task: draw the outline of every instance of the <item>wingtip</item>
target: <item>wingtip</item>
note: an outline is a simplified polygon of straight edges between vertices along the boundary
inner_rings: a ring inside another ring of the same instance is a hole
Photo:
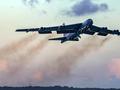
[[[118,30],[117,29],[118,33],[118,36],[120,36],[120,31]]]
[[[25,29],[18,29],[14,32],[29,32],[29,30]]]
[[[52,40],[52,38],[47,40],[51,41],[55,41],[56,39],[53,38]]]
[[[19,32],[18,28],[16,31],[15,29],[15,32]]]
[[[15,32],[19,32],[18,28],[16,31],[15,29]]]

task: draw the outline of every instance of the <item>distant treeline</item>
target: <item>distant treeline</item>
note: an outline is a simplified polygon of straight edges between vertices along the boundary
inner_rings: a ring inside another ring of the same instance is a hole
[[[80,88],[66,87],[62,87],[58,86],[52,87],[34,87],[31,86],[27,87],[0,87],[0,90],[120,90],[120,89],[110,88],[111,89],[98,88]]]

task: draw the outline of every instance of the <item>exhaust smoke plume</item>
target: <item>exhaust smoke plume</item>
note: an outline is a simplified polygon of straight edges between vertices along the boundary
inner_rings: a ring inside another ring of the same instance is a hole
[[[30,64],[36,60],[35,58],[37,55],[41,55],[40,53],[46,46],[48,42],[48,38],[52,37],[50,35],[42,40],[37,39],[36,37],[37,37],[35,33],[34,35],[30,35],[30,36],[8,45],[2,49],[0,49],[0,61],[2,64],[2,65],[0,64],[1,70],[0,68],[0,72],[2,72],[4,71],[3,75],[4,76],[0,75],[0,80],[9,81],[9,82],[10,83],[6,82],[7,84],[11,83],[13,85],[18,85],[29,84],[29,81],[34,82],[32,83],[38,82],[38,83],[43,85],[45,83],[52,83],[58,80],[58,81],[65,78],[69,78],[71,76],[71,72],[74,67],[77,63],[79,61],[85,56],[91,52],[100,48],[110,39],[109,37],[104,39],[99,38],[95,36],[95,37],[86,39],[82,42],[80,44],[72,45],[69,48],[65,49],[61,55],[57,55],[56,53],[51,53],[54,54],[55,58],[50,56],[46,58],[47,63],[43,63],[44,67],[39,65],[43,62],[37,63],[36,64],[37,67],[32,68]],[[52,57],[53,59],[53,60],[51,59]],[[60,49],[62,49],[61,47]],[[36,40],[38,41],[35,41]],[[47,64],[48,63],[50,64]]]
[[[116,78],[120,79],[120,59],[113,59],[109,65],[108,67],[109,69],[109,73],[110,71],[111,76],[115,76]]]
[[[39,51],[43,48],[45,47],[48,42],[48,39],[52,36],[48,36],[41,41],[38,42],[38,44],[37,42],[35,46],[28,50],[28,55],[31,55],[32,53],[32,55]]]
[[[14,54],[13,56],[8,58],[9,59],[13,61],[11,62],[17,62],[15,64],[17,65],[13,66],[15,65],[11,66],[11,70],[8,72],[12,74],[12,76],[13,76],[22,72],[19,71],[24,71],[24,68],[29,65],[30,62],[34,60],[34,57],[37,55],[38,51],[40,55],[40,53],[44,47],[45,47],[48,42],[48,38],[51,36],[49,36],[47,37],[42,40],[38,41],[38,43],[34,43],[34,45],[30,45],[30,47],[26,49],[22,50],[21,48],[22,51],[18,53],[16,53],[16,57]],[[18,48],[20,48],[19,46]]]
[[[16,41],[12,42],[9,44],[1,48],[0,49],[0,58],[2,56],[6,56],[3,54],[9,55],[13,53],[15,53],[20,50],[22,50],[20,49],[28,45],[34,40],[38,37],[37,36],[36,34],[31,34],[33,35],[28,36]]]
[[[52,64],[51,67],[53,69],[52,65],[54,66],[54,70],[49,70],[48,68],[48,71],[52,71],[53,73],[53,77],[60,78],[60,77],[62,78],[70,76],[71,71],[74,66],[75,65],[76,65],[79,60],[81,60],[85,55],[86,57],[88,53],[89,55],[89,53],[99,49],[100,48],[110,39],[109,37],[104,39],[101,39],[95,36],[95,37],[84,40],[84,42],[80,42],[84,44],[80,44],[72,46],[69,48],[67,49],[69,50],[64,51],[63,55],[62,55],[55,60],[55,61],[50,64]]]
[[[17,59],[19,60],[23,60],[19,63],[21,63],[20,66],[24,66],[27,64],[25,63],[27,63],[34,59],[35,56],[38,55],[38,51],[40,55],[40,53],[45,46],[46,46],[48,42],[48,38],[51,36],[49,36],[47,37],[42,40],[38,41],[39,42],[34,44],[36,45],[32,45],[30,48],[26,49],[27,50],[23,52],[25,53],[18,54]],[[19,68],[21,69],[23,67]]]
[[[31,77],[32,77],[32,72],[34,71],[30,70],[27,70],[30,63],[34,61],[34,57],[39,54],[38,53],[38,51],[40,55],[40,53],[45,46],[46,46],[48,42],[48,38],[52,37],[50,36],[48,36],[41,40],[39,39],[37,39],[37,35],[36,34],[32,34],[34,35],[31,35],[27,37],[21,39],[16,42],[17,41],[13,41],[12,44],[9,44],[4,47],[0,49],[0,62],[1,62],[0,66],[1,70],[0,68],[0,73],[3,72],[4,72],[4,73],[0,75],[0,80],[5,82],[6,80],[6,84],[3,85],[9,85],[9,83],[13,85],[23,85],[23,83],[28,83],[28,82],[30,78]],[[34,78],[39,78],[39,76],[38,75],[34,75]],[[31,72],[31,76],[27,77],[29,76],[27,75],[30,74]],[[0,82],[2,86],[3,83],[4,82]]]

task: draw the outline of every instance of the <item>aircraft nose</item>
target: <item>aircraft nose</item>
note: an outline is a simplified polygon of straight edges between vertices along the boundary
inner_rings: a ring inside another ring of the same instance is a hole
[[[93,24],[93,20],[91,19],[89,19],[89,22]]]
[[[93,20],[91,19],[87,19],[83,24],[83,28],[85,26],[90,26],[88,27],[92,26],[93,22]]]
[[[93,25],[93,20],[92,19],[88,19],[88,21],[91,27],[92,23]]]

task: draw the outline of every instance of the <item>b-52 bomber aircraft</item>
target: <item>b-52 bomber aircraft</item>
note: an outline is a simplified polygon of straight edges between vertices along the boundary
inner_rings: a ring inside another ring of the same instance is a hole
[[[18,32],[34,32],[36,31],[40,34],[50,34],[54,31],[56,31],[58,35],[59,34],[63,34],[63,37],[54,38],[48,39],[51,40],[60,40],[61,42],[62,43],[63,43],[67,41],[79,41],[79,37],[80,38],[82,37],[79,35],[84,34],[95,35],[93,34],[97,33],[97,35],[103,36],[107,36],[109,34],[116,35],[120,35],[120,34],[119,30],[110,30],[106,27],[100,27],[93,25],[93,21],[92,19],[88,19],[82,23],[73,24],[69,25],[65,25],[65,24],[60,26],[46,27],[37,28],[25,29],[19,29],[15,31]]]

